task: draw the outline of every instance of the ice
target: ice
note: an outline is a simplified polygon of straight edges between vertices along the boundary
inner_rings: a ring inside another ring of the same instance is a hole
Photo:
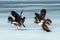
[[[0,0],[0,40],[60,40],[60,0]],[[36,24],[35,24],[33,19],[35,15],[33,14],[36,12],[40,12],[41,9],[46,9],[47,10],[46,17],[47,18],[51,19],[52,20],[52,24],[48,26],[51,31],[52,32],[47,32],[43,31],[42,27],[40,25]],[[10,23],[9,24],[7,19],[9,15],[10,16],[11,16],[10,12],[13,10],[19,13],[20,15],[20,13],[23,9],[23,13],[22,16],[24,17],[25,15],[26,19],[24,23],[26,27],[25,28],[22,26],[21,26],[19,31],[17,28],[18,27],[12,27]]]

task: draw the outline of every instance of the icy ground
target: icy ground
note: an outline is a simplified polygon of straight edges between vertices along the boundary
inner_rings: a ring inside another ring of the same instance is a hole
[[[3,1],[0,0],[0,40],[60,40],[60,0],[56,1],[58,0],[53,1],[55,0],[49,0],[51,1],[46,0],[45,2],[45,0],[41,1],[38,0],[32,1],[33,0],[29,1],[26,0],[25,2],[20,0],[21,1],[14,1],[14,0],[11,2],[12,1],[7,1],[3,0]],[[34,15],[35,12],[39,12],[42,8],[45,8],[47,11],[46,18],[48,18],[52,20],[52,23],[49,27],[51,31],[52,32],[46,32],[42,30],[41,26],[38,25],[34,23],[33,19]],[[24,24],[26,25],[25,29],[22,25],[20,29],[21,30],[17,30],[16,26],[15,28],[10,26],[12,25],[10,23],[9,24],[7,19],[9,15],[10,16],[11,16],[10,11],[14,10],[20,14],[20,13],[23,8],[24,10],[23,15],[21,15],[26,17],[25,23]]]

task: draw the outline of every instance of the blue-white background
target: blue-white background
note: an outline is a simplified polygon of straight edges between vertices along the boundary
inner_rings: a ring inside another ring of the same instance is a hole
[[[60,0],[0,0],[0,40],[60,40]],[[42,30],[41,26],[38,25],[34,23],[33,19],[35,15],[33,14],[36,12],[40,12],[41,9],[46,9],[47,10],[46,17],[47,18],[51,19],[52,21],[52,23],[49,27],[52,32],[50,32],[48,33]],[[11,26],[10,22],[9,24],[7,19],[9,15],[10,16],[11,16],[10,11],[14,11],[13,10],[20,14],[21,10],[24,10],[22,16],[25,16],[26,18],[26,20],[24,24],[26,25],[25,29],[22,25],[21,28],[18,32],[17,28],[15,28],[11,27]]]

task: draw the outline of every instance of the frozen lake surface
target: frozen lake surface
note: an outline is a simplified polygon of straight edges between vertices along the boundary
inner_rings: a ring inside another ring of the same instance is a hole
[[[19,0],[21,1],[15,0],[17,1],[13,0],[0,0],[0,40],[60,40],[60,0]],[[34,13],[37,12],[38,12],[42,9],[46,9],[47,10],[46,17],[47,18],[51,19],[52,21],[52,23],[49,27],[52,32],[46,32],[42,30],[41,26],[38,25],[34,23],[33,19],[34,17]],[[11,16],[10,12],[12,11],[13,10],[19,13],[20,15],[21,10],[25,10],[24,11],[22,15],[23,16],[27,17],[26,18],[24,25],[25,24],[26,25],[25,29],[22,25],[21,28],[20,30],[16,30],[18,29],[16,28],[11,27],[11,26],[10,22],[9,24],[7,19],[9,15],[10,16]],[[27,23],[27,21],[28,21],[28,22]]]

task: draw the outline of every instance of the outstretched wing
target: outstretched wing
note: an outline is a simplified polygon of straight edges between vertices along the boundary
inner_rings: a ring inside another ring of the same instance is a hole
[[[16,11],[11,11],[11,15],[16,18],[20,16],[19,15]]]
[[[22,17],[23,9],[20,14],[21,18]]]
[[[11,15],[14,17],[15,17],[16,20],[19,16],[19,15],[16,11],[11,11]]]
[[[35,15],[38,19],[40,17],[38,13],[35,13]]]
[[[25,21],[25,17],[23,17],[21,22],[24,27],[25,27],[24,23]]]
[[[23,10],[22,10],[19,16],[19,19],[18,17],[19,22],[23,19],[22,16]]]
[[[41,18],[40,14],[36,13],[35,12],[36,20],[38,19],[40,23],[41,20]]]

